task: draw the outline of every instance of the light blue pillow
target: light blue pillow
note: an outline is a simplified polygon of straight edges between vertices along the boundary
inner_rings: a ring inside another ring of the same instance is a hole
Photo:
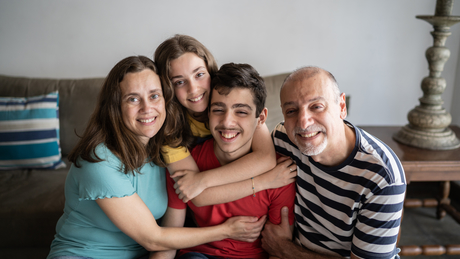
[[[0,97],[0,170],[27,169],[54,169],[63,168],[67,165],[61,160],[61,151],[59,141],[59,111],[58,102],[59,96],[57,91],[49,94],[26,98],[6,97]]]

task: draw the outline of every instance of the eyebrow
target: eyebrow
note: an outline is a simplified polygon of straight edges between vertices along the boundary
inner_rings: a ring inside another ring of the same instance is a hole
[[[236,103],[238,104],[234,104],[233,103],[232,108],[246,108],[252,111],[253,110],[251,106],[247,104],[241,103]],[[227,105],[225,103],[221,102],[212,102],[210,106],[226,107]]]
[[[307,101],[309,103],[314,102],[320,100],[325,100],[325,98],[321,96],[319,96],[314,98],[313,98]],[[289,101],[284,103],[283,104],[282,106],[283,108],[290,105],[294,105],[297,103],[293,101]]]
[[[128,93],[122,96],[122,98],[126,98],[126,97],[134,95],[139,96],[140,96],[140,94],[136,92],[130,92],[132,93]],[[155,93],[160,92],[161,94],[162,90],[160,89],[152,89],[154,90],[150,90],[149,93]]]
[[[198,71],[203,68],[205,68],[204,66],[200,66],[198,67],[192,71],[192,73],[196,73]],[[170,80],[172,80],[177,78],[181,78],[184,76],[180,75],[176,75],[178,76],[171,77]]]

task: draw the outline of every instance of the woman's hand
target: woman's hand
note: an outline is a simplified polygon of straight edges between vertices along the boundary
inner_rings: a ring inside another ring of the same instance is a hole
[[[297,176],[297,166],[290,158],[285,156],[281,156],[277,161],[277,165],[271,170],[259,176],[254,179],[256,182],[260,182],[264,187],[263,189],[273,189],[282,187],[287,185],[295,181],[295,177]]]
[[[176,182],[174,186],[179,198],[185,203],[196,197],[206,189],[203,179],[204,174],[200,173],[196,171],[186,170],[180,170],[175,172],[171,176],[172,178],[176,178]]]
[[[238,216],[230,218],[222,225],[228,227],[229,238],[236,240],[247,242],[254,242],[260,235],[261,230],[262,230],[268,216],[264,215],[258,220],[257,217],[247,216]]]

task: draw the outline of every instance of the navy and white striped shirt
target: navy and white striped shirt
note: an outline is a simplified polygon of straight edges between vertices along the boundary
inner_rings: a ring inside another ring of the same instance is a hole
[[[286,133],[283,123],[277,125],[272,135],[277,153],[291,157],[297,163],[297,190],[295,204],[296,225],[295,238],[298,244],[319,253],[350,257],[350,251],[357,256],[363,258],[393,258],[396,254],[396,244],[401,220],[406,187],[406,182],[403,168],[398,158],[388,146],[375,137],[345,121],[348,126],[354,128],[356,135],[355,148],[348,158],[340,165],[333,167],[326,167],[316,162],[311,158],[301,153],[295,144],[290,141]]]

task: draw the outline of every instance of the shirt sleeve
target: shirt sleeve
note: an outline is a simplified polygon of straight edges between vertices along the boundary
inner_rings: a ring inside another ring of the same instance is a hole
[[[166,178],[168,197],[168,207],[170,207],[176,209],[186,209],[187,205],[180,199],[179,198],[175,191],[174,187],[175,181],[174,183],[174,179],[171,178],[169,173],[166,169]]]
[[[161,150],[164,161],[168,164],[179,161],[189,156],[190,154],[189,150],[185,147],[181,147],[175,148],[165,145],[166,146],[162,146]]]
[[[387,186],[372,194],[366,201],[360,210],[355,227],[354,232],[351,251],[360,258],[393,258],[396,253],[395,250],[400,227],[405,191],[405,185],[395,184]]]
[[[281,223],[281,209],[286,206],[288,207],[289,215],[289,221],[290,225],[294,224],[295,217],[294,210],[294,201],[296,193],[295,182],[280,188],[275,189],[271,194],[272,195],[271,199],[271,203],[269,209],[268,216],[269,221],[274,224],[277,225]]]
[[[77,178],[79,195],[79,200],[93,200],[106,198],[132,196],[135,192],[135,189],[130,181],[129,176],[120,171],[121,167],[121,161],[109,150],[104,146],[100,146],[96,148],[96,154],[104,161],[92,163],[80,159],[81,168],[74,168],[78,171],[74,174]]]

